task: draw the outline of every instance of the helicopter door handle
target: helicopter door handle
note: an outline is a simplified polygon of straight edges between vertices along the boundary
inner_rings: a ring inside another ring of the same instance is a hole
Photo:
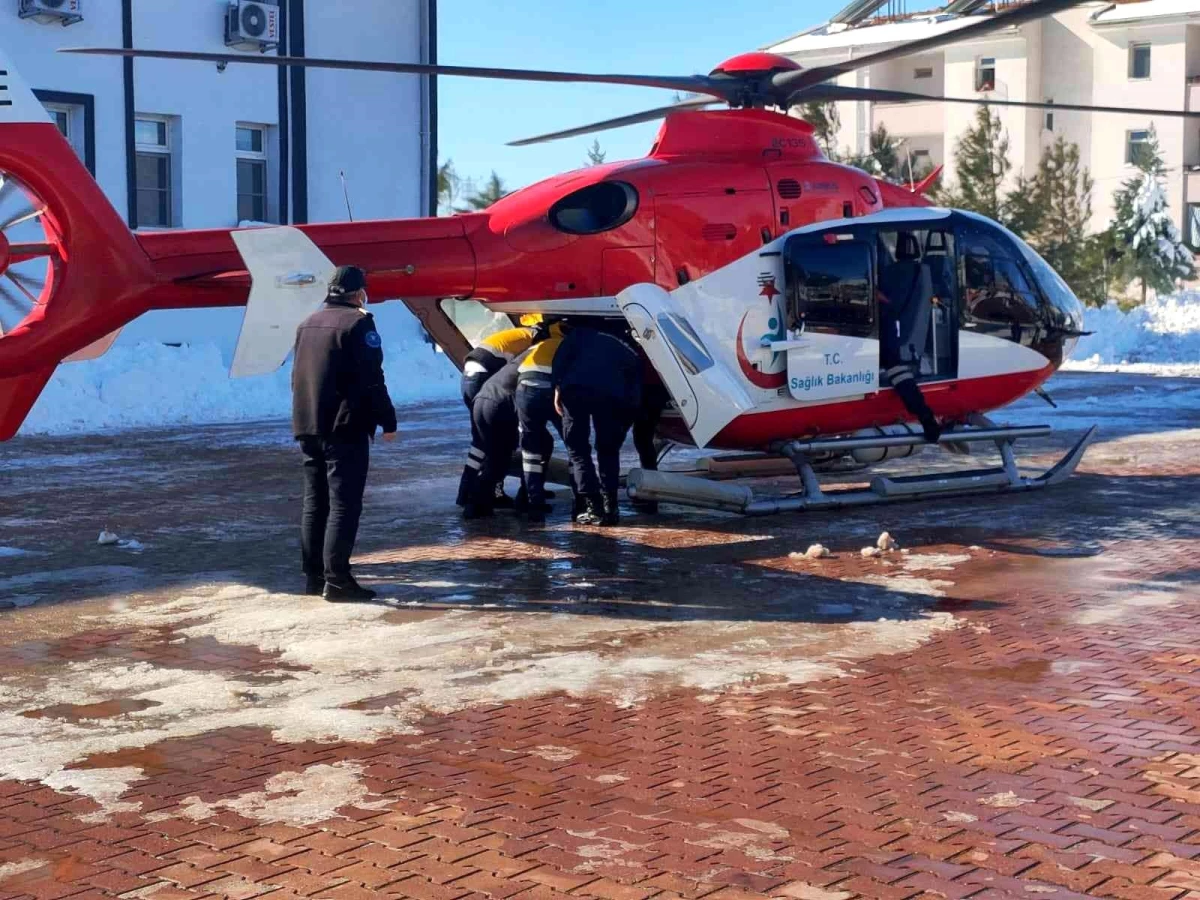
[[[293,272],[276,279],[277,286],[286,287],[300,287],[314,284],[317,280],[315,274],[306,272]]]
[[[760,234],[762,242],[765,245],[771,242],[771,234],[769,229],[765,226],[760,229]]]

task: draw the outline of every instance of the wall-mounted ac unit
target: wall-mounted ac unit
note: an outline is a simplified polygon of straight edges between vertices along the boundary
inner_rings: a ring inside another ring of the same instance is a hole
[[[59,23],[65,26],[82,20],[82,0],[19,0],[18,14],[22,18],[30,18],[43,23]]]
[[[236,0],[229,5],[225,18],[225,44],[232,48],[265,51],[279,45],[279,8],[278,4],[261,0]]]

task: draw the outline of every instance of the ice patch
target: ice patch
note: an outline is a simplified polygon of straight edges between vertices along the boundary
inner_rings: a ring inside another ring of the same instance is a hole
[[[374,797],[361,782],[364,769],[361,764],[351,761],[341,761],[331,765],[321,764],[310,766],[302,772],[286,772],[275,775],[266,782],[264,790],[207,803],[194,796],[182,801],[179,812],[182,817],[202,822],[226,808],[261,823],[281,823],[294,826],[307,826],[339,817],[338,810],[350,807],[360,809],[386,809],[390,804],[387,798]]]
[[[44,556],[48,554],[42,552],[30,551],[14,547],[0,546],[0,558],[11,558],[35,556]]]
[[[948,571],[963,563],[972,560],[969,554],[917,554],[904,557],[902,563],[904,570],[910,572],[932,570]]]
[[[91,618],[97,628],[172,628],[178,637],[243,646],[278,658],[289,667],[277,679],[249,688],[232,673],[191,671],[105,657],[66,665],[29,684],[11,676],[0,684],[0,778],[49,782],[84,758],[235,727],[264,728],[279,742],[372,742],[392,734],[418,733],[417,724],[428,715],[558,693],[600,698],[628,707],[664,691],[692,689],[714,693],[752,693],[844,674],[853,660],[910,651],[958,623],[949,613],[937,612],[903,620],[852,624],[839,642],[813,623],[680,621],[654,622],[552,613],[521,613],[451,610],[414,621],[395,621],[398,611],[385,605],[348,606],[298,602],[297,598],[235,583],[216,588],[202,587],[164,604],[117,609]],[[156,705],[125,716],[75,723],[52,717],[28,718],[20,712],[61,703],[83,705],[117,698],[152,700]],[[120,800],[114,784],[128,784],[134,772],[93,769],[85,780],[72,771],[70,789],[94,798],[104,811]],[[368,706],[361,701],[395,696],[385,710]],[[570,749],[543,747],[531,752],[564,756]]]

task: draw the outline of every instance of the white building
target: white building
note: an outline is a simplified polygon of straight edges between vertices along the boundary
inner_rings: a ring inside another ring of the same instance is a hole
[[[1122,2],[1090,2],[1018,28],[1002,30],[925,55],[907,57],[840,76],[838,84],[962,97],[1134,107],[1200,110],[1200,0],[1126,0]],[[1166,166],[1170,209],[1192,247],[1200,247],[1200,119],[993,107],[1008,133],[1013,170],[1009,178],[1035,170],[1043,148],[1062,136],[1080,146],[1081,161],[1094,178],[1092,227],[1101,230],[1112,218],[1112,194],[1132,173],[1132,149],[1155,126]],[[939,102],[896,104],[851,102],[839,104],[839,146],[861,151],[867,147],[870,133],[880,123],[903,141],[914,162],[946,163],[944,178],[955,181],[953,154],[960,135],[973,123],[975,105]],[[838,62],[939,33],[957,30],[990,13],[956,15],[936,12],[905,17],[897,21],[869,20],[856,25],[826,24],[764,48],[790,57],[808,67]]]
[[[58,48],[87,46],[269,54],[405,62],[436,62],[436,0],[75,0],[43,5],[34,0],[0,0],[0,38],[6,51],[132,229],[233,227],[245,219],[284,224],[347,220],[342,174],[354,219],[395,218],[432,214],[436,201],[436,95],[432,79],[420,76],[265,66],[217,66],[210,63],[60,54]],[[216,341],[229,358],[240,326],[240,309],[150,313],[128,327],[119,340]],[[236,23],[247,25],[252,40],[228,47],[226,30],[231,9]],[[75,21],[28,15],[50,5],[78,11]]]

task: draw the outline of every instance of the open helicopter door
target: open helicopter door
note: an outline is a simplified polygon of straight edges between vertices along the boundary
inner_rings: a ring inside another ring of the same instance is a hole
[[[616,300],[631,327],[632,332],[662,379],[698,447],[703,448],[733,420],[754,408],[755,403],[733,374],[713,355],[674,301],[673,295],[653,283],[634,284],[617,295]]]
[[[849,231],[794,235],[784,241],[789,327],[787,339],[771,343],[771,350],[787,354],[788,390],[794,399],[813,403],[870,394],[879,391],[880,344],[877,338],[874,260],[871,244],[858,233]]]

